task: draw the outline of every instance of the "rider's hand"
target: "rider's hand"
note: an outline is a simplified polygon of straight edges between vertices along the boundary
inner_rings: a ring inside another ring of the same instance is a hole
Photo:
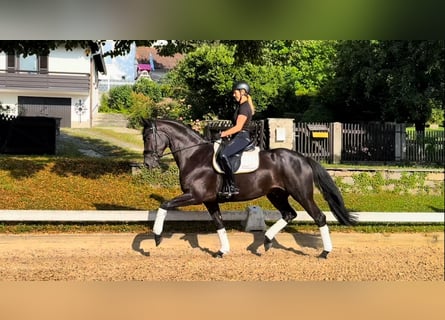
[[[214,137],[214,140],[220,140],[221,138],[221,133],[216,133]]]

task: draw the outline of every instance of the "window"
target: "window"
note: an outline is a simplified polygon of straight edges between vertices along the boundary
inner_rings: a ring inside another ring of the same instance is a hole
[[[44,56],[28,55],[27,57],[23,57],[23,55],[17,56],[13,54],[8,54],[7,61],[7,66],[8,72],[14,72],[18,71],[27,72],[35,72],[48,73],[48,56]]]
[[[20,71],[25,71],[23,72],[30,71],[38,71],[38,66],[37,62],[38,60],[36,55],[29,55],[25,57],[21,55],[18,58],[18,66]]]

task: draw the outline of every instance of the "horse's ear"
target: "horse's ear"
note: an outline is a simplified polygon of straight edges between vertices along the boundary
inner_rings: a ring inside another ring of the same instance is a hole
[[[139,121],[142,126],[145,127],[149,126],[151,123],[152,122],[148,119],[144,118],[140,117],[142,118],[139,118]]]

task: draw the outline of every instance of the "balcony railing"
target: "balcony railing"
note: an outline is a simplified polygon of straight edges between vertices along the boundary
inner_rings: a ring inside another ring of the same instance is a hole
[[[63,91],[78,92],[89,92],[90,86],[90,75],[87,73],[52,72],[45,73],[29,72],[19,71],[13,72],[9,72],[6,70],[0,70],[0,89],[15,89],[28,90],[32,89],[50,91],[58,91],[65,92]]]

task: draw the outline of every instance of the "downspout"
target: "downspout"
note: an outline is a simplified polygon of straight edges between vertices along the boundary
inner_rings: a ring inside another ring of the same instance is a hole
[[[90,91],[89,89],[90,101],[90,128],[94,127],[93,126],[93,95],[94,83],[95,77],[93,76],[94,72],[94,66],[93,55],[91,55],[90,60]]]

